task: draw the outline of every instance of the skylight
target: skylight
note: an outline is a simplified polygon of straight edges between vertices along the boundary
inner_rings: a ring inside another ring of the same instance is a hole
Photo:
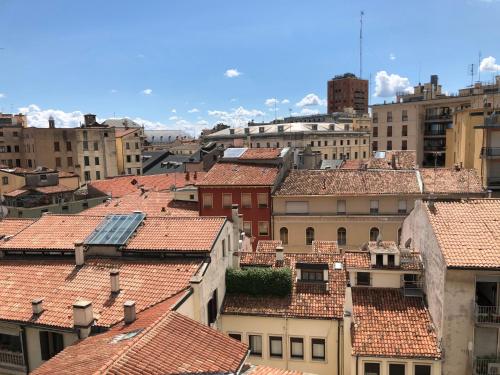
[[[85,245],[117,245],[119,246],[124,245],[146,216],[142,213],[134,213],[132,214],[112,215],[108,215],[92,233],[88,236],[84,242]]]

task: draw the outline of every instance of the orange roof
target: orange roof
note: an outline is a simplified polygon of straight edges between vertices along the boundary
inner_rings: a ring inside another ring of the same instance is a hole
[[[281,246],[282,246],[282,241],[278,240],[260,240],[257,245],[256,250],[258,252],[274,252],[276,251],[276,247]]]
[[[251,369],[244,373],[244,375],[302,375],[303,373],[298,371],[288,370],[281,369],[264,366],[256,366],[252,369]]]
[[[265,296],[254,296],[239,294],[226,294],[223,310],[224,314],[245,315],[282,316],[309,319],[342,319],[346,278],[345,270],[334,270],[334,263],[343,261],[341,255],[325,254],[285,253],[283,264],[277,264],[274,253],[249,253],[242,253],[241,266],[262,265],[262,257],[267,257],[268,266],[277,267],[283,266],[292,268],[293,287],[291,295],[285,297]],[[296,263],[327,264],[329,269],[328,289],[323,283],[314,282],[296,281]]]
[[[500,199],[475,199],[461,202],[435,202],[433,207],[429,207],[425,202],[425,210],[448,268],[480,268],[500,269]]]
[[[401,257],[401,262],[399,267],[391,266],[377,266],[371,264],[371,256],[369,252],[361,252],[349,251],[344,254],[346,269],[378,269],[382,268],[408,270],[422,270],[422,263],[418,252],[412,252],[406,255],[402,254]]]
[[[148,216],[198,216],[198,203],[174,200],[173,194],[169,192],[157,192],[151,191],[143,194],[136,192],[125,195],[120,198],[115,198],[83,211],[78,215],[97,215],[122,214],[131,213],[136,210],[140,210]]]
[[[228,163],[217,163],[208,171],[203,179],[196,184],[200,186],[271,186],[275,184],[278,174],[278,168],[273,166],[246,164]]]
[[[433,169],[429,168],[427,169],[420,169],[420,173],[423,181],[424,192],[428,194],[441,194],[464,193],[468,192],[473,193],[485,193],[481,180],[477,173],[474,169],[461,169],[457,170],[453,168],[441,168]]]
[[[247,346],[174,311],[168,311],[168,307],[157,311],[146,311],[138,315],[138,319],[129,325],[121,325],[105,333],[90,337],[66,349],[34,371],[33,374],[57,374],[68,375],[81,372],[84,368],[86,374],[119,374],[123,375],[150,374],[176,375],[181,374],[223,374],[236,373],[247,356]],[[138,332],[135,336],[120,340],[123,335]],[[151,315],[143,319],[144,314]]]
[[[126,251],[142,251],[146,250],[153,251],[188,252],[210,252],[227,218],[222,217],[150,217],[145,219],[143,226],[140,226],[135,236],[134,235],[126,246]]]
[[[245,160],[253,160],[251,159],[260,160],[270,160],[278,158],[282,152],[282,148],[248,148],[238,159]]]
[[[312,242],[312,249],[313,253],[318,253],[335,254],[339,254],[339,250],[337,245],[337,241],[318,241],[316,240]]]
[[[0,237],[7,236],[11,236],[16,234],[35,222],[35,219],[17,219],[5,218],[0,220]]]
[[[23,194],[28,192],[28,190],[24,189],[17,189],[3,194],[4,196],[9,197],[16,197]]]
[[[115,133],[115,137],[117,138],[122,137],[129,134],[140,131],[140,128],[131,128],[127,129],[123,128],[124,129],[116,128]]]
[[[441,358],[436,334],[432,326],[430,315],[425,307],[422,299],[413,297],[404,297],[398,289],[374,288],[354,287],[352,290],[353,308],[352,349],[354,354],[363,356],[418,358]]]
[[[141,186],[146,190],[159,191],[169,191],[174,185],[178,188],[193,184],[201,180],[204,176],[206,172],[197,172],[195,177],[195,173],[189,173],[189,180],[185,179],[188,174],[184,173],[173,173],[153,175],[143,176],[123,176],[102,180],[91,181],[88,185],[90,190],[96,190],[105,194],[111,194],[112,197],[121,197],[127,194],[137,192]]]
[[[128,300],[135,300],[138,312],[165,300],[189,288],[189,281],[199,268],[201,261],[193,259],[147,260],[131,260],[123,258],[88,258],[83,266],[76,267],[73,258],[56,260],[0,259],[0,319],[69,328],[73,328],[72,305],[78,300],[91,301],[97,326],[109,327],[123,319],[123,303]],[[110,292],[110,271],[114,269],[120,270],[120,293],[115,295]],[[32,313],[31,300],[43,297],[43,313],[34,317]]]
[[[76,189],[68,187],[62,184],[58,184],[58,185],[47,186],[41,187],[36,187],[32,189],[34,190],[44,194],[54,194],[58,193],[71,192],[75,190],[77,190]]]

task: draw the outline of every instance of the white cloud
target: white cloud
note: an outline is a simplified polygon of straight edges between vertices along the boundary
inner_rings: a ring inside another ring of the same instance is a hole
[[[147,88],[149,89],[145,89],[141,91],[142,94],[147,95],[151,95],[153,91],[154,90]]]
[[[315,109],[306,108],[302,108],[301,112],[300,110],[300,115],[312,115],[320,113],[319,110]]]
[[[26,107],[19,108],[19,112],[27,115],[29,126],[46,128],[48,125],[48,120],[51,115],[54,119],[57,127],[67,128],[74,127],[79,127],[82,122],[83,124],[83,114],[81,111],[65,112],[61,110],[49,109],[43,110],[35,104],[31,104]]]
[[[198,120],[196,124],[198,125],[205,126],[209,125],[209,122],[205,120]]]
[[[396,57],[394,53],[390,53],[389,55],[389,59],[393,61],[396,60]]]
[[[225,71],[224,75],[229,78],[232,78],[240,76],[242,73],[238,71],[239,70],[232,68],[234,69],[229,69]]]
[[[176,113],[177,112],[175,108],[174,107],[171,111],[172,113]]]
[[[284,99],[280,102],[283,104],[288,104],[291,102],[287,99]]]
[[[193,109],[188,110],[188,113],[197,113],[200,111],[196,108],[191,108]]]
[[[4,98],[7,96],[3,93],[0,93],[0,99]]]
[[[231,97],[230,102],[235,102],[239,100],[236,98],[232,98]]]
[[[261,117],[265,116],[265,113],[261,111],[256,109],[248,110],[240,106],[241,107],[231,109],[231,111],[211,110],[207,111],[209,115],[215,117],[219,120],[231,126],[241,126],[246,125],[248,121]]]
[[[392,97],[401,92],[408,93],[412,93],[413,89],[408,78],[400,76],[396,74],[389,74],[385,71],[380,71],[376,73],[375,80],[375,91],[374,96],[379,97]]]
[[[482,60],[480,64],[480,71],[483,72],[496,72],[500,71],[500,64],[496,64],[496,58],[492,56],[490,56],[483,59]]]
[[[319,98],[316,94],[311,93],[302,98],[297,104],[296,102],[296,106],[301,107],[311,106],[322,105],[326,105],[326,100],[323,100]]]
[[[270,99],[266,99],[265,104],[265,105],[269,107],[279,104],[280,101],[278,99],[274,98],[268,98]]]
[[[172,116],[168,118],[170,119],[168,120],[173,121],[177,120],[180,118],[177,116]]]

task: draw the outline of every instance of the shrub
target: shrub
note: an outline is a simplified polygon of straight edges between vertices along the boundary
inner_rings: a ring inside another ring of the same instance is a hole
[[[283,296],[290,295],[292,288],[292,273],[290,268],[275,268],[254,267],[250,268],[237,270],[235,269],[228,269],[226,273],[226,289],[227,293],[249,294],[255,296],[264,295]]]

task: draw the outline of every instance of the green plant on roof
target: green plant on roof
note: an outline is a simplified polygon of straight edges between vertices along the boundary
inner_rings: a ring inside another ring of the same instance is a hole
[[[266,295],[277,296],[285,296],[290,294],[292,290],[292,273],[291,269],[286,267],[282,268],[275,268],[253,267],[245,269],[228,269],[226,273],[226,289],[227,293],[246,294],[256,296]]]

